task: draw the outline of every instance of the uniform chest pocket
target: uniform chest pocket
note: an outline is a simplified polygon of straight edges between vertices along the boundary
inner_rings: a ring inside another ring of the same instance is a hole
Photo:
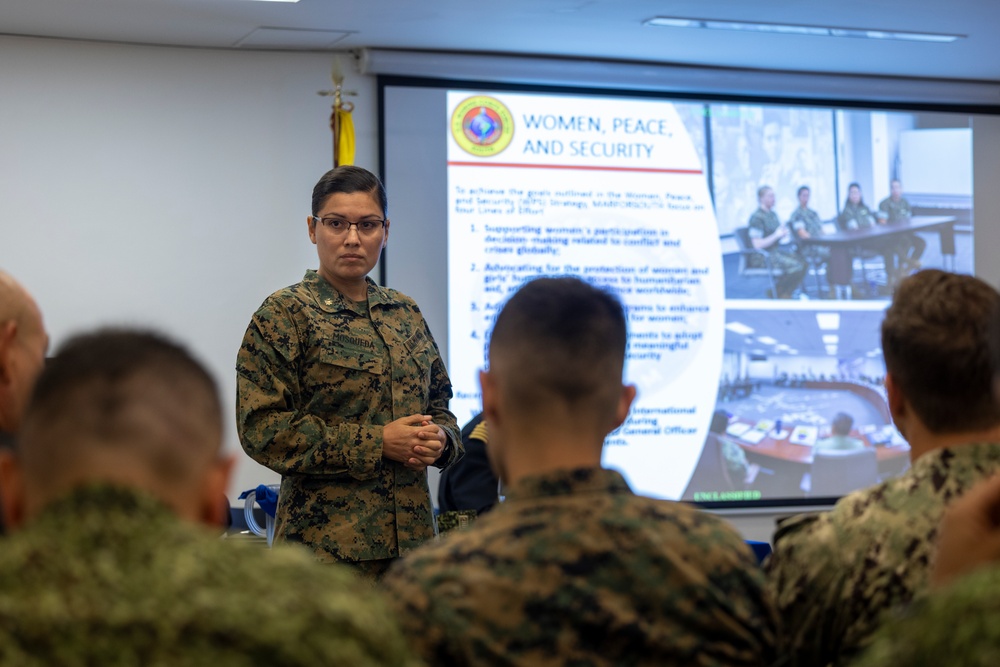
[[[338,346],[321,349],[307,363],[303,371],[312,412],[349,417],[361,415],[372,409],[376,409],[384,380],[385,362],[381,356],[360,348]]]
[[[434,357],[434,349],[430,339],[423,330],[418,329],[415,333],[405,340],[403,344],[410,362],[410,370],[408,374],[408,383],[412,394],[419,396],[421,405],[426,406],[429,401],[432,365]],[[427,409],[421,406],[421,410]]]

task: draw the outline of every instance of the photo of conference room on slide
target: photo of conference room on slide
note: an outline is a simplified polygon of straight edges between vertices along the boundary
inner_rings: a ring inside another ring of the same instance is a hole
[[[710,178],[723,249],[727,299],[797,298],[802,299],[888,299],[896,282],[923,266],[969,273],[973,270],[972,121],[968,116],[934,113],[882,112],[759,106],[712,105]]]
[[[743,309],[727,311],[722,372],[712,419],[703,449],[682,498],[705,502],[836,497],[902,473],[908,465],[909,447],[892,425],[883,384],[885,370],[879,338],[882,308],[828,311],[802,308],[783,310]]]

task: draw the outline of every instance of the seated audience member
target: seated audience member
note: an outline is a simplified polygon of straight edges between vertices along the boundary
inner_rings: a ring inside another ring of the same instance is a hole
[[[13,446],[16,434],[34,382],[43,365],[48,343],[48,339],[39,308],[25,289],[8,274],[0,270],[0,448],[5,449]],[[0,533],[3,533],[3,524],[0,520]]]
[[[823,224],[817,212],[808,206],[811,193],[809,186],[801,186],[797,192],[799,206],[793,211],[787,225],[792,229],[799,247],[800,254],[815,266],[817,271],[826,266],[825,274],[829,285],[831,298],[851,298],[851,257],[843,252],[834,255],[828,246],[807,244],[802,241],[824,236]]]
[[[719,519],[684,505],[635,495],[619,473],[600,467],[604,438],[627,418],[636,388],[621,384],[626,341],[626,322],[622,306],[614,296],[575,278],[540,278],[526,284],[501,308],[489,344],[489,370],[481,373],[483,408],[490,429],[489,458],[506,491],[506,500],[465,530],[416,550],[391,568],[383,583],[412,644],[431,665],[766,665],[774,659],[775,618],[752,554],[735,531]]]
[[[885,381],[889,406],[896,427],[909,443],[912,465],[904,475],[843,497],[829,513],[790,518],[780,524],[774,540],[774,553],[767,565],[770,590],[783,618],[783,647],[794,665],[842,664],[869,642],[872,634],[894,609],[926,592],[937,525],[948,502],[1000,467],[1000,409],[990,395],[992,381],[988,332],[991,311],[1000,305],[1000,295],[989,284],[970,276],[926,269],[900,282],[882,325],[882,346],[887,372]]]
[[[933,592],[918,601],[897,618],[888,620],[875,636],[870,646],[855,664],[859,667],[886,667],[898,665],[936,667],[994,667],[1000,650],[1000,546],[1000,475],[995,475],[974,488],[950,506],[942,521],[932,578]]]
[[[885,623],[857,664],[861,667],[906,665],[942,667],[993,667],[1000,648],[1000,541],[1000,473],[980,483],[948,507],[941,522],[931,578],[932,592],[913,605],[897,618]],[[1000,402],[1000,309],[994,312],[991,340],[993,347],[994,399]]]
[[[836,415],[831,423],[831,435],[817,442],[814,449],[821,450],[853,450],[862,449],[866,446],[864,442],[856,438],[850,436],[854,421],[852,417],[845,413],[841,412]]]
[[[186,351],[153,334],[109,330],[74,338],[49,362],[38,379],[14,449],[0,454],[0,489],[10,532],[0,552],[0,664],[144,665],[408,665],[408,648],[388,612],[346,569],[318,567],[308,553],[288,548],[271,551],[219,539],[207,526],[218,526],[232,459],[220,453],[223,428],[221,406],[214,380]]]
[[[788,225],[794,233],[796,239],[809,239],[823,236],[823,226],[818,213],[808,206],[811,192],[809,186],[801,186],[797,192],[799,206],[794,210],[789,219]],[[811,245],[803,247],[800,251],[803,255],[812,258],[820,264],[824,263],[829,259],[830,251],[828,247]]]
[[[753,213],[748,223],[748,234],[754,249],[769,252],[772,266],[780,270],[781,274],[775,277],[775,289],[777,293],[768,295],[779,298],[791,298],[793,294],[800,286],[808,269],[806,262],[794,249],[792,244],[782,248],[782,243],[786,243],[789,235],[789,227],[781,223],[773,209],[775,202],[775,193],[770,186],[762,186],[758,191],[759,208]],[[750,266],[764,267],[764,258],[758,255],[751,255],[748,259]]]
[[[483,418],[483,413],[479,413],[462,428],[461,436],[465,449],[464,457],[441,473],[438,494],[439,507],[442,512],[474,510],[479,515],[491,509],[497,500],[498,480],[490,468],[486,450],[488,442],[488,430]]]
[[[721,455],[726,465],[729,478],[742,489],[753,482],[760,469],[758,465],[749,463],[743,449],[738,445],[724,436],[729,422],[729,414],[723,410],[717,410],[713,414],[709,429],[710,433],[715,435],[715,444],[719,445]]]
[[[894,178],[890,184],[890,196],[880,202],[878,216],[884,219],[890,224],[908,221],[912,216],[912,209],[908,201],[902,195],[902,185],[900,180]],[[896,236],[896,252],[899,259],[901,271],[914,271],[921,267],[919,260],[926,247],[926,241],[914,232]]]

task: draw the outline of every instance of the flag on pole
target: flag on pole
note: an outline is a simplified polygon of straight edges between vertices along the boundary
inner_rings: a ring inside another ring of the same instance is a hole
[[[347,165],[353,165],[355,156],[355,130],[352,116],[353,104],[341,102],[339,109],[335,103],[333,112],[334,122],[334,166]]]

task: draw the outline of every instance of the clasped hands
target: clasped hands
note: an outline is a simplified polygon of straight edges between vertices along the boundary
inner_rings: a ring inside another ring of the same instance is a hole
[[[444,430],[433,422],[433,416],[416,414],[390,422],[383,427],[383,456],[391,460],[397,461],[414,470],[421,470],[435,463],[443,453],[447,437]]]

